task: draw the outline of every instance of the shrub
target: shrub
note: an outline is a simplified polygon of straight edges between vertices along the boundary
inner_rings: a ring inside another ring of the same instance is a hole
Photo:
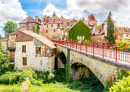
[[[12,85],[14,86],[10,85],[0,85],[0,92],[22,92],[22,91],[21,87],[17,86],[18,85]]]
[[[25,70],[21,72],[17,71],[13,72],[6,72],[6,74],[1,75],[0,78],[0,84],[15,84],[19,83],[20,84],[25,81],[26,81],[27,76],[28,77],[32,85],[36,85],[40,86],[40,83],[35,79],[37,79],[37,75],[35,73],[32,69],[28,70]]]
[[[39,71],[35,71],[35,72],[37,75],[39,79],[43,79],[44,82],[47,83],[45,82],[50,82],[54,80],[54,74],[53,73],[48,71],[46,72]]]
[[[9,59],[8,61],[9,56],[5,53],[3,53],[0,49],[0,75],[6,72],[6,71],[10,70],[9,65]]]
[[[110,88],[110,92],[129,92],[130,90],[130,75],[127,77],[123,77],[123,80],[119,80],[118,82],[114,83],[112,87]]]
[[[0,84],[17,84],[19,81],[19,77],[20,79],[21,73],[17,71],[15,72],[5,72],[7,73],[0,76]]]
[[[66,82],[66,77],[65,68],[60,68],[54,71],[55,76],[54,79],[54,80],[58,82]]]
[[[117,49],[115,48],[118,47],[117,50],[119,50],[123,51],[121,50],[126,51],[128,50],[126,49],[130,47],[130,42],[122,41],[121,41],[115,45],[113,46],[117,46],[116,47],[110,47],[113,49]],[[125,48],[122,48],[123,47]]]

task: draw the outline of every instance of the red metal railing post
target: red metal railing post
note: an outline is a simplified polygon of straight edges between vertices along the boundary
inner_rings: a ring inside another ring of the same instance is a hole
[[[77,49],[77,41],[76,43],[76,51]]]
[[[94,42],[93,44],[93,57],[94,55]]]
[[[117,62],[117,46],[116,49],[116,59],[115,59]]]
[[[87,42],[86,44],[86,54],[87,52]]]
[[[80,52],[81,50],[81,43],[80,45]]]
[[[104,59],[104,45],[102,43],[102,53]]]

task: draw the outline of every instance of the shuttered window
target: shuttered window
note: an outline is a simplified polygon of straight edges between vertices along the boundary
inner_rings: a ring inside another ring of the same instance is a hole
[[[22,48],[22,52],[26,52],[26,45],[23,45]]]
[[[27,57],[23,57],[23,65],[26,66],[27,64]]]

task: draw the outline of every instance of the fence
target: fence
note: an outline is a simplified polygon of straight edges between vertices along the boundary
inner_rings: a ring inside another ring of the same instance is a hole
[[[95,55],[103,58],[115,59],[113,60],[118,61],[122,61],[130,63],[130,51],[129,53],[126,49],[128,48],[124,47],[118,47],[114,45],[117,43],[91,43],[83,42],[79,43],[76,41],[64,41],[66,42],[62,41],[52,41],[55,43],[59,44],[72,48],[76,50],[83,51],[83,52],[92,54],[94,57]]]

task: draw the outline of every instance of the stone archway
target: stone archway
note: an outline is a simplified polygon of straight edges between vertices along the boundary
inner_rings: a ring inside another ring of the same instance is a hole
[[[83,78],[89,78],[90,76],[90,72],[89,68],[84,65],[85,64],[79,63],[78,62],[73,64],[70,66],[70,79],[73,80],[77,80]]]

